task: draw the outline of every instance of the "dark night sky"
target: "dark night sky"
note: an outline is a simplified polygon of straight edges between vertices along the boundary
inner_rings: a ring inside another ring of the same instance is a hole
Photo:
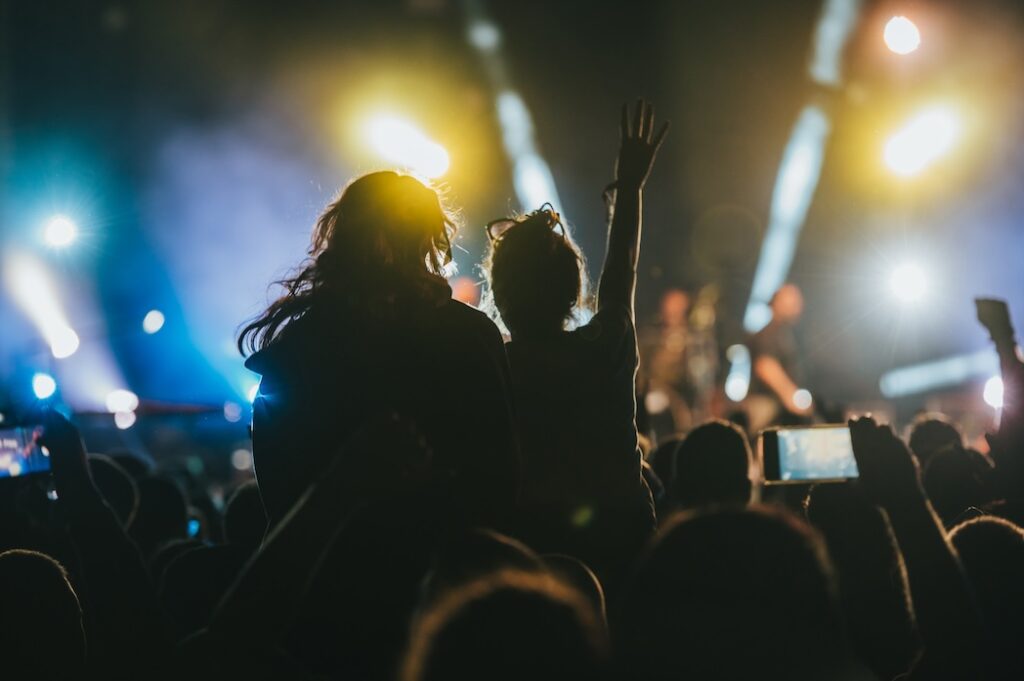
[[[449,0],[334,2],[56,2],[15,0],[4,5],[2,87],[5,239],[17,236],[22,201],[53,179],[104,189],[91,215],[106,233],[90,264],[108,316],[147,305],[135,283],[144,271],[154,289],[174,298],[176,274],[163,270],[161,223],[149,224],[161,150],[171,130],[244,130],[277,158],[295,161],[302,195],[276,213],[289,223],[266,228],[305,234],[318,206],[367,161],[350,155],[335,129],[340,113],[362,98],[385,95],[405,105],[453,151],[450,197],[465,209],[465,273],[481,248],[480,224],[506,211],[514,197],[486,78],[464,39],[460,3]],[[1024,242],[1018,223],[1021,177],[1021,17],[1010,2],[866,2],[865,20],[846,57],[851,86],[837,97],[836,128],[794,269],[794,278],[809,291],[805,342],[812,347],[812,378],[841,396],[870,397],[881,371],[895,364],[977,347],[983,337],[972,327],[969,300],[974,291],[1017,296],[1017,314],[1024,319],[1024,271],[1018,265]],[[722,285],[725,343],[736,341],[780,158],[794,120],[812,92],[806,73],[810,39],[821,3],[813,0],[616,2],[489,2],[494,21],[502,28],[509,75],[533,113],[539,147],[551,165],[567,212],[596,274],[603,252],[601,189],[610,179],[616,142],[618,105],[639,95],[650,98],[674,126],[649,186],[639,299],[646,315],[666,286]],[[963,92],[987,114],[976,150],[940,192],[909,198],[881,179],[870,183],[853,159],[884,132],[874,112],[935,90]],[[892,250],[894,241],[934,249],[944,297],[903,336],[894,336],[891,312],[878,309],[874,273],[861,265],[864,256]],[[907,6],[935,19],[936,44],[914,70],[877,56],[878,19]],[[225,190],[214,181],[200,184],[195,201],[215,201]],[[242,201],[265,190],[257,173],[251,187],[230,188]],[[194,239],[184,230],[182,249],[206,248]]]

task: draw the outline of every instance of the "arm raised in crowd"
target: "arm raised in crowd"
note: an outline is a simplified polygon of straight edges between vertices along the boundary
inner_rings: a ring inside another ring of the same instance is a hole
[[[998,353],[1003,387],[1003,407],[998,431],[988,438],[992,447],[992,455],[997,467],[996,473],[999,484],[1003,486],[1000,491],[1009,498],[1024,498],[1024,404],[1021,399],[1024,394],[1024,364],[1017,354],[1017,344],[1006,301],[991,299],[976,299],[977,318],[989,333]]]
[[[639,255],[643,188],[651,171],[655,157],[670,127],[666,121],[655,135],[653,106],[639,99],[631,122],[627,105],[622,108],[620,147],[615,168],[615,198],[605,260],[599,285],[598,298],[598,310],[617,305],[625,306],[633,314],[637,262]]]
[[[53,476],[61,510],[67,521],[71,539],[79,558],[89,619],[96,624],[96,632],[89,631],[89,664],[95,674],[116,675],[129,671],[142,675],[146,668],[158,662],[169,649],[156,593],[138,549],[128,536],[94,484],[87,461],[86,449],[77,428],[56,411],[48,411],[43,418],[44,434],[40,442],[49,450]]]
[[[929,672],[940,669],[945,678],[982,678],[982,627],[980,618],[958,558],[920,483],[918,467],[907,446],[895,436],[890,427],[878,425],[872,418],[864,417],[850,422],[853,447],[860,475],[858,483],[872,501],[886,512],[905,563],[914,611],[925,649],[921,662]]]

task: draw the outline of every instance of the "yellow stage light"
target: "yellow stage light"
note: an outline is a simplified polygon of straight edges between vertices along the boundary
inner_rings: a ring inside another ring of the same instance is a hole
[[[391,115],[378,115],[368,121],[366,129],[366,138],[375,152],[386,161],[399,165],[427,178],[434,179],[444,175],[449,167],[450,160],[447,151],[407,120]]]
[[[884,162],[894,173],[902,177],[913,177],[950,152],[956,146],[961,134],[961,120],[957,113],[950,107],[943,105],[932,105],[921,111],[911,118],[887,140],[883,153]]]

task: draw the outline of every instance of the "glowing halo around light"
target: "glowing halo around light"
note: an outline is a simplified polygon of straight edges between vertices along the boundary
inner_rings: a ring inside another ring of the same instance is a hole
[[[921,37],[919,29],[911,20],[904,16],[893,16],[886,24],[883,34],[885,45],[893,52],[900,55],[905,55],[917,50],[921,42]]]

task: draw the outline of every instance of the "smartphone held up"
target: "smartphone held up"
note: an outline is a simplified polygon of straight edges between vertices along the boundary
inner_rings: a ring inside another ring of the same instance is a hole
[[[762,464],[765,485],[792,484],[847,481],[859,477],[850,434],[848,426],[835,424],[800,427],[784,427],[769,429],[762,432],[758,441],[758,454]]]
[[[50,464],[49,453],[40,443],[43,433],[43,426],[37,425],[0,429],[0,479],[20,477],[36,474],[46,473],[50,472]]]

